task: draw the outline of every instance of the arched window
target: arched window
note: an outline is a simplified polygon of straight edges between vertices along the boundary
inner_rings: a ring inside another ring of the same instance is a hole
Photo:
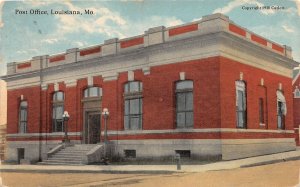
[[[240,128],[246,128],[246,111],[247,107],[246,102],[246,85],[244,81],[243,81],[240,80],[235,82],[236,90],[236,107],[237,127]]]
[[[26,133],[27,131],[27,126],[28,110],[28,105],[27,101],[22,101],[20,102],[19,111],[19,133]]]
[[[142,82],[136,81],[131,81],[133,82],[129,82],[124,85],[124,128],[127,130],[131,130],[142,129],[142,90],[143,90],[142,86]]]
[[[52,112],[53,110],[52,117],[52,131],[55,132],[63,132],[64,130],[63,124],[63,120],[62,116],[64,111],[64,93],[59,91],[53,94],[52,107]]]
[[[180,81],[176,83],[176,91],[175,89],[176,95],[176,124],[177,128],[184,128],[193,127],[194,123],[193,112],[193,81],[187,81]]]
[[[86,88],[84,91],[84,98],[93,97],[98,97],[102,96],[102,88],[96,87],[88,87],[90,88]]]
[[[285,127],[285,117],[287,113],[286,101],[284,96],[282,92],[283,91],[277,90],[276,94],[277,96],[277,125],[278,129],[284,129]]]

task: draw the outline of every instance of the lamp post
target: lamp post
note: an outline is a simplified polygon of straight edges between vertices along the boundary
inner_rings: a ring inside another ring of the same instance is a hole
[[[104,126],[105,124],[104,129],[104,158],[105,156],[104,160],[105,164],[107,161],[107,149],[106,151],[107,147],[107,120],[109,116],[109,112],[107,108],[104,108],[102,114],[104,118]]]
[[[104,108],[102,114],[104,118],[104,123],[105,127],[104,131],[105,129],[104,136],[104,143],[108,142],[107,141],[107,120],[109,116],[109,112],[107,108]]]
[[[68,138],[68,131],[67,127],[68,129],[67,123],[70,117],[70,116],[67,111],[64,111],[64,114],[62,115],[63,119],[64,130],[65,134],[64,133],[64,138],[63,142],[66,144],[70,143],[70,140]]]

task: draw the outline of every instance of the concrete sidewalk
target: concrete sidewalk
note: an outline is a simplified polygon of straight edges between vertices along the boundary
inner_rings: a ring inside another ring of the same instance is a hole
[[[293,151],[275,154],[248,158],[236,160],[228,161],[224,161],[213,163],[201,165],[182,165],[181,170],[177,170],[176,165],[93,165],[71,166],[67,166],[55,165],[57,166],[49,165],[0,165],[0,172],[22,172],[55,173],[68,173],[66,172],[75,173],[157,173],[189,172],[203,172],[207,171],[218,170],[233,169],[243,167],[247,167],[272,163],[285,161],[289,160],[293,160],[300,159],[300,150],[295,150],[297,151]]]

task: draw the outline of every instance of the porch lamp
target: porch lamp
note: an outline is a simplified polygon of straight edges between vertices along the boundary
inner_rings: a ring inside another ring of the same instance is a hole
[[[64,111],[63,116],[62,114],[64,129],[64,133],[65,131],[64,137],[64,141],[63,139],[64,143],[70,143],[70,140],[68,138],[68,131],[67,126],[68,128],[67,124],[68,120],[69,120],[70,116],[68,113],[68,111]]]
[[[104,143],[108,142],[107,141],[107,120],[109,116],[109,112],[107,108],[104,108],[102,114],[104,118],[105,131],[104,134]]]

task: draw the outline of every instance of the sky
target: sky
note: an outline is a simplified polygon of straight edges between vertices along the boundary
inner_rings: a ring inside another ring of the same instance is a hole
[[[121,39],[128,37],[142,34],[150,28],[162,25],[168,27],[182,24],[201,19],[202,16],[209,15],[215,13],[222,13],[226,15],[237,24],[273,41],[292,47],[294,59],[300,63],[300,0],[184,0],[125,0],[103,1],[6,1],[0,0],[0,76],[6,74],[6,63],[24,61],[28,60],[35,56],[56,54],[64,52],[68,49],[73,48],[82,48],[103,43],[106,39],[117,38]],[[51,8],[53,11],[62,10],[77,10],[83,12],[83,15],[54,15],[50,14]],[[278,6],[285,8],[277,10],[272,9],[266,10],[246,10],[242,7],[255,7]],[[30,10],[48,11],[48,15],[30,14]],[[93,14],[84,14],[85,10],[93,11]],[[23,11],[27,11],[27,14],[18,14]]]

